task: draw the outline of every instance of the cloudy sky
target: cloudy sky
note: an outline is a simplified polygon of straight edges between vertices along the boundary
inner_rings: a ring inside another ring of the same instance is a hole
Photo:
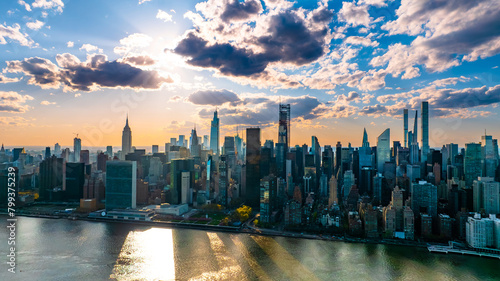
[[[250,126],[263,128],[262,139],[277,139],[278,102],[290,103],[292,113],[291,144],[310,143],[310,135],[317,135],[321,145],[351,142],[355,146],[361,145],[363,128],[366,127],[371,144],[376,146],[376,137],[387,128],[391,128],[391,140],[402,140],[402,110],[409,107],[412,118],[423,100],[429,101],[431,118],[430,139],[431,147],[453,142],[461,144],[479,140],[485,129],[496,138],[500,137],[500,68],[500,2],[496,0],[359,0],[351,2],[336,1],[236,0],[181,1],[153,0],[85,0],[21,0],[0,2],[0,141],[8,145],[70,145],[77,132],[86,146],[120,145],[125,118],[128,112],[133,135],[133,145],[144,146],[163,143],[180,134],[188,135],[195,124],[199,135],[209,134],[210,120],[216,107],[220,110],[222,136]]]

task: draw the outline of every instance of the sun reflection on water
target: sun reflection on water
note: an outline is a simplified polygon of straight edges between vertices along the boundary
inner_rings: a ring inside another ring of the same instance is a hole
[[[151,228],[145,231],[131,231],[127,236],[117,260],[112,273],[109,279],[122,280],[175,280],[175,265],[172,229]]]

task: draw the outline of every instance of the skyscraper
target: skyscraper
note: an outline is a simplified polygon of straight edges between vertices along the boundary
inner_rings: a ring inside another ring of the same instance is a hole
[[[261,147],[260,128],[247,128],[246,133],[246,142],[247,146],[246,149],[246,202],[253,208],[259,208],[260,198],[260,160],[261,156],[260,153]]]
[[[111,146],[107,146],[106,149],[106,154],[107,154],[109,158],[113,158],[113,147]]]
[[[427,101],[423,101],[421,105],[421,129],[422,133],[421,140],[422,144],[421,155],[421,162],[424,163],[427,161],[427,155],[429,152],[429,118],[428,103]]]
[[[404,109],[404,146],[405,148],[409,147],[408,144],[408,109]]]
[[[114,209],[136,208],[137,184],[137,161],[108,161],[106,164],[106,187],[105,191],[106,195],[106,204],[105,206],[108,211]]]
[[[366,133],[366,128],[364,128],[363,137],[362,143],[362,147],[367,147],[369,148],[370,146],[368,140],[367,131]]]
[[[418,133],[418,111],[415,112],[414,126],[413,131],[408,134],[408,141],[410,144],[410,162],[411,164],[415,164],[419,162],[419,154]]]
[[[194,128],[191,133],[190,140],[191,138],[190,147],[191,156],[194,158],[195,158],[195,162],[196,162],[200,161],[201,153],[201,144],[199,143],[199,139],[197,135],[196,128]]]
[[[51,155],[50,147],[46,147],[45,152],[45,158],[49,158]]]
[[[492,136],[489,136],[485,134],[485,135],[481,137],[482,139],[482,151],[483,167],[483,171],[482,175],[486,177],[494,177],[495,175],[495,171],[498,165],[498,161],[494,152],[494,148]]]
[[[218,156],[220,154],[219,135],[219,121],[218,114],[217,110],[215,111],[214,112],[214,117],[212,121],[211,122],[210,144],[210,148],[214,154]]]
[[[285,145],[285,155],[287,151],[288,152],[290,144],[290,104],[279,104],[279,128],[278,143],[284,143]]]
[[[54,146],[54,155],[59,156],[59,155],[61,152],[61,147],[57,142]]]
[[[378,137],[377,142],[377,171],[380,173],[384,172],[383,171],[384,163],[390,161],[390,156],[391,152],[390,147],[390,129],[388,128]]]
[[[482,168],[481,161],[482,157],[481,144],[479,143],[467,143],[466,146],[464,164],[464,175],[467,188],[471,186],[474,180],[481,176],[482,172]]]
[[[74,162],[80,162],[81,142],[81,139],[77,137],[79,136],[77,135],[78,136],[74,138]]]
[[[412,182],[410,187],[411,197],[411,207],[417,216],[420,212],[426,213],[434,218],[437,216],[437,208],[438,202],[437,191],[437,187],[425,181],[419,181],[418,183]]]
[[[129,153],[131,153],[132,145],[132,141],[131,130],[128,123],[128,116],[127,114],[126,123],[126,124],[123,130],[122,135],[122,159],[125,159],[125,156]]]
[[[65,172],[64,158],[57,158],[56,156],[52,156],[49,158],[47,158],[40,163],[40,176],[39,195],[40,201],[52,201],[52,191],[56,189],[62,190],[65,184],[64,180]]]

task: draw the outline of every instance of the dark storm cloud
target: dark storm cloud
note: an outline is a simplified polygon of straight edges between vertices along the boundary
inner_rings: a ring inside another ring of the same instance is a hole
[[[429,100],[431,105],[436,108],[470,108],[480,106],[485,106],[493,104],[500,102],[500,85],[496,85],[496,86],[488,88],[484,86],[480,88],[468,88],[460,90],[448,89],[441,90],[435,93]]]
[[[260,1],[252,0],[248,0],[241,2],[238,0],[233,0],[228,2],[225,7],[224,11],[221,15],[221,19],[225,22],[229,22],[232,20],[243,20],[248,18],[253,15],[262,12],[262,6]]]
[[[325,8],[324,9],[320,9],[313,12],[313,16],[312,19],[316,22],[329,22],[331,21],[333,17],[333,13],[332,11]]]
[[[82,63],[74,56],[70,54],[57,55],[58,67],[49,60],[41,58],[28,58],[22,61],[8,61],[6,70],[9,72],[20,72],[31,77],[29,83],[45,88],[59,88],[60,84],[63,84],[65,90],[73,90],[90,91],[97,87],[126,87],[140,89],[157,89],[164,83],[168,83],[173,82],[171,78],[161,77],[157,71],[149,71],[138,68],[126,63],[117,61],[108,61],[105,55],[94,55],[89,58],[87,62]]]
[[[192,65],[207,68],[215,68],[225,75],[238,76],[250,76],[264,72],[265,69],[269,63],[278,61],[292,63],[296,65],[302,65],[313,61],[319,58],[324,53],[323,49],[324,39],[328,31],[326,27],[318,31],[309,30],[306,26],[303,20],[293,13],[289,12],[285,12],[271,17],[268,29],[269,34],[254,38],[248,38],[248,43],[261,47],[264,50],[260,53],[255,53],[251,50],[239,48],[227,43],[216,43],[211,45],[198,34],[194,31],[189,33],[178,45],[173,52],[189,58],[187,62]]]
[[[241,76],[248,76],[252,74],[262,72],[266,67],[269,61],[266,60],[264,56],[252,54],[253,52],[235,47],[227,43],[217,43],[208,47],[208,42],[193,33],[189,33],[187,37],[183,39],[175,49],[174,52],[183,56],[191,57],[187,62],[192,65],[207,68],[215,68],[221,71],[221,73],[228,75]]]
[[[234,93],[230,91],[226,90],[207,90],[203,91],[198,91],[191,94],[187,99],[194,104],[201,105],[211,105],[215,106],[217,105],[221,105],[228,102],[236,102],[240,101],[239,97]]]

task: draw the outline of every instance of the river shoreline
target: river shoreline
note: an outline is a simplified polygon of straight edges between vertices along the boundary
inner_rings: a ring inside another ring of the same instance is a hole
[[[387,239],[372,239],[368,238],[328,236],[278,231],[268,229],[258,228],[243,224],[239,227],[210,225],[203,225],[192,223],[169,222],[151,221],[140,221],[120,219],[84,217],[68,216],[60,216],[33,214],[16,214],[16,216],[51,219],[57,219],[76,220],[94,222],[116,223],[137,225],[144,226],[150,226],[174,229],[189,229],[205,231],[246,234],[273,237],[281,237],[302,239],[319,240],[335,242],[366,244],[374,244],[411,247],[426,248],[433,254],[451,254],[456,255],[465,254],[455,251],[432,251],[431,248],[442,247],[447,247],[443,244],[403,240]],[[500,256],[492,256],[484,255],[480,252],[469,250],[467,254],[481,257],[485,257],[489,258],[500,259]],[[7,213],[0,213],[0,215],[7,215]]]

